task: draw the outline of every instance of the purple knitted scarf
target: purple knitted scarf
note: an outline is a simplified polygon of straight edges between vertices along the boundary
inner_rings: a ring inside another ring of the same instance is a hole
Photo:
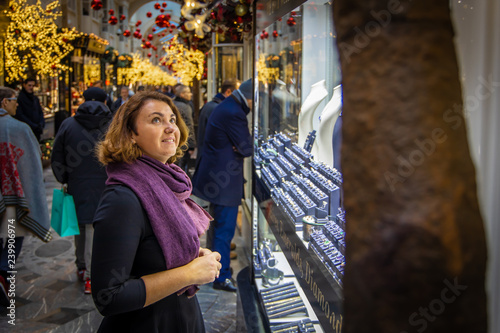
[[[142,156],[132,163],[110,163],[106,169],[108,176],[107,185],[118,184],[127,186],[136,194],[145,210],[157,239],[164,255],[167,269],[175,268],[186,264],[198,257],[200,244],[199,237],[207,230],[211,216],[190,198],[192,187],[191,181],[182,169],[173,164],[164,164],[159,161],[147,156]],[[179,294],[187,289],[188,295],[193,295],[198,289],[194,286],[180,290]]]

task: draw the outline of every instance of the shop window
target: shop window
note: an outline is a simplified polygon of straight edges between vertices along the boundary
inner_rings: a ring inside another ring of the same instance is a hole
[[[90,1],[88,0],[83,0],[82,3],[82,15],[85,16],[89,16],[90,8]]]

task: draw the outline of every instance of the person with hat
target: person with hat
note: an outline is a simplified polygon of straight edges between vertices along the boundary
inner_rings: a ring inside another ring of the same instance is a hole
[[[96,87],[90,87],[83,94],[85,101],[78,108],[74,116],[63,121],[55,138],[51,159],[51,165],[54,176],[61,184],[67,184],[67,192],[73,196],[81,235],[75,235],[75,249],[77,274],[80,279],[85,282],[84,294],[91,294],[90,274],[93,233],[92,221],[102,193],[104,189],[107,176],[105,169],[98,161],[94,153],[95,144],[102,139],[112,118],[111,110],[104,104],[107,96],[103,89]]]
[[[252,137],[249,131],[247,116],[252,107],[253,93],[253,85],[251,79],[244,82],[217,106],[208,119],[205,132],[203,148],[198,166],[192,179],[194,195],[210,203],[209,212],[214,218],[213,224],[212,251],[220,252],[222,268],[218,277],[213,284],[214,289],[236,292],[237,290],[231,277],[230,262],[230,246],[235,230],[238,210],[243,194],[243,159],[252,155],[253,151]]]

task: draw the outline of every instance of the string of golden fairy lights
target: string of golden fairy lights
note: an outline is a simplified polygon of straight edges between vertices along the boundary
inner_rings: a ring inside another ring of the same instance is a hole
[[[66,70],[72,69],[60,61],[74,49],[70,42],[83,34],[78,32],[74,28],[70,29],[63,28],[58,30],[56,19],[62,15],[58,9],[60,5],[58,1],[53,1],[43,8],[39,0],[33,5],[29,5],[26,0],[10,0],[9,9],[4,12],[11,21],[5,34],[5,68],[7,72],[6,80],[10,82],[26,78],[30,67],[37,74],[57,75],[56,69]]]
[[[183,44],[178,42],[176,35],[169,41],[163,43],[163,50],[165,51],[165,55],[160,59],[160,63],[163,63],[174,72],[174,76],[179,77],[182,83],[190,86],[194,78],[201,80],[204,70],[205,57],[204,53],[198,50],[187,49]]]

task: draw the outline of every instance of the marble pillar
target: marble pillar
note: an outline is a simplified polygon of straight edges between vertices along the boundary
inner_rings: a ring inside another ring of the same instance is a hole
[[[448,1],[336,0],[333,7],[343,81],[343,131],[342,162],[347,233],[347,246],[345,278],[344,333],[379,332],[441,332],[487,332],[485,283],[486,252],[485,235],[477,198],[475,169],[470,156],[463,110],[461,89]]]

